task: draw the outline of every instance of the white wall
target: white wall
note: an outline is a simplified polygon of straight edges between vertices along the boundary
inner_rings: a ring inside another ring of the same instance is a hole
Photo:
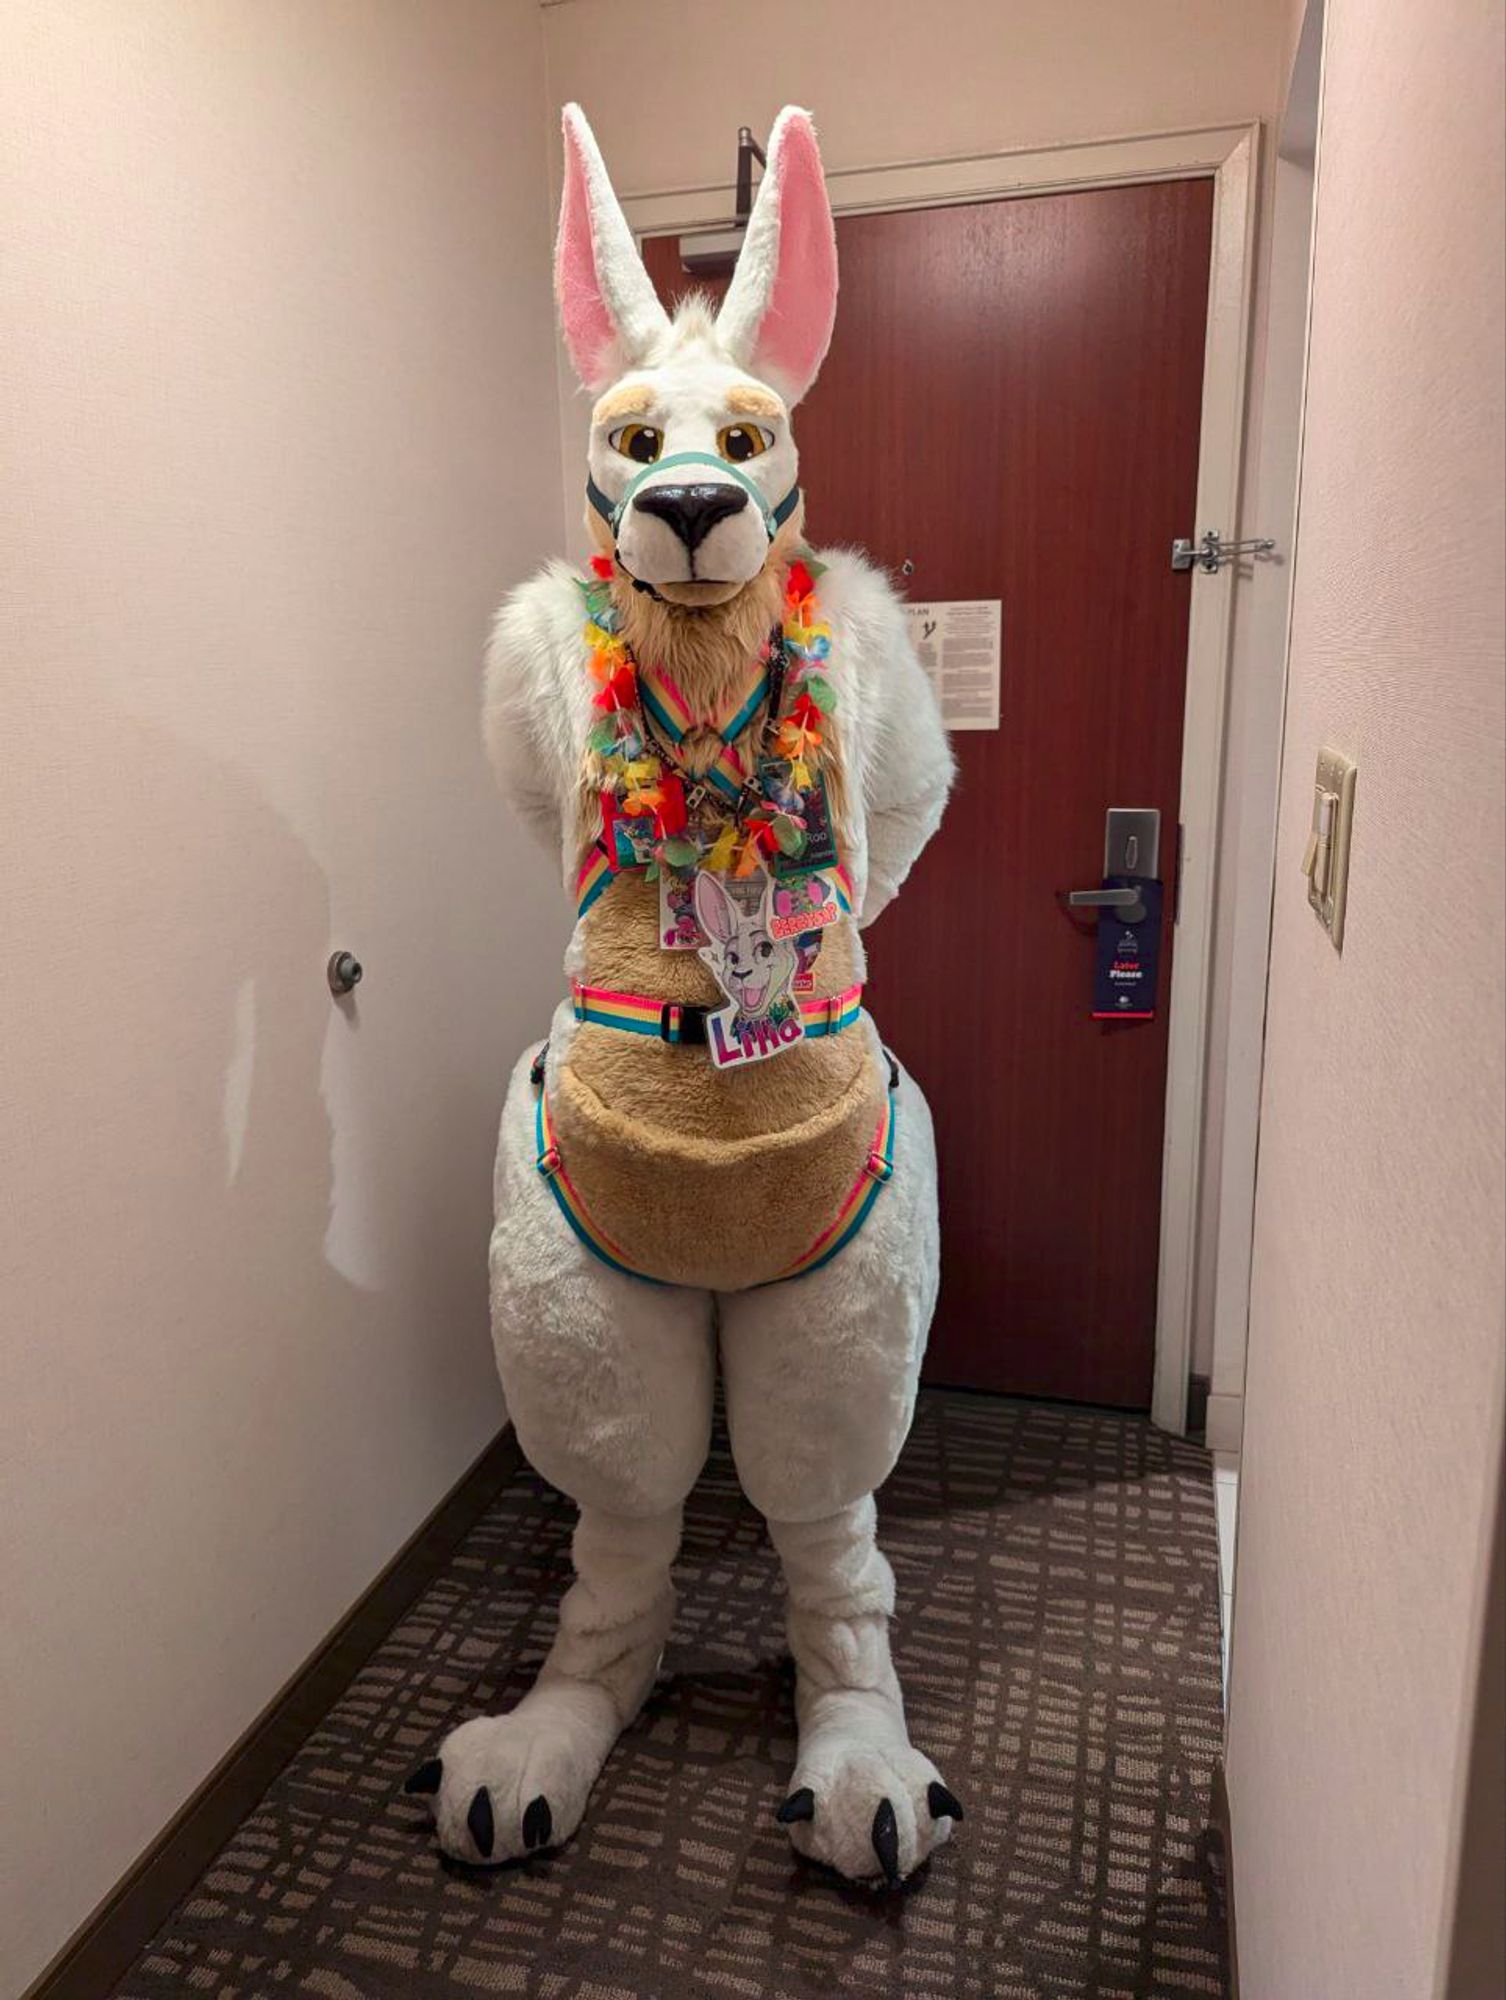
[[[1285,3],[1227,5],[1212,19],[1202,0],[1075,0],[1070,8],[1051,0],[937,0],[929,7],[902,0],[763,0],[753,20],[739,0],[558,0],[545,10],[549,90],[557,103],[579,95],[621,191],[634,192],[719,183],[730,178],[740,123],[764,133],[783,102],[802,102],[815,111],[827,166],[847,168],[1229,122],[1274,109],[1287,12]]]
[[[1330,0],[1314,245],[1314,288],[1261,1140],[1228,1750],[1244,2000],[1425,2000],[1442,1986],[1460,1847],[1489,1550],[1503,1446],[1503,902],[1506,778],[1503,768],[1503,464],[1502,28],[1499,10],[1478,0]],[[1352,754],[1359,769],[1346,939],[1338,957],[1308,909],[1300,873],[1315,758],[1324,744]]]
[[[0,328],[4,759],[0,759],[0,1298],[0,1684],[6,1746],[0,1862],[0,1992],[25,1986],[488,1441],[502,1416],[484,1313],[492,1134],[507,1064],[558,992],[558,890],[496,801],[478,748],[478,666],[489,607],[561,535],[548,254],[541,22],[532,0],[447,0],[442,8],[299,0],[7,0],[0,88],[5,290]],[[355,947],[369,969],[353,1010],[333,1007],[322,974],[334,944]]]
[[[828,166],[849,168],[1274,118],[1281,106],[1293,35],[1291,0],[1252,0],[1211,10],[1199,0],[1075,0],[1070,8],[1052,0],[822,0],[764,0],[754,23],[736,0],[557,0],[545,13],[551,120],[560,103],[578,97],[590,115],[618,188],[626,194],[730,183],[739,124],[765,132],[781,104],[793,98],[814,109]],[[1226,904],[1241,871],[1268,869],[1274,759],[1268,749],[1279,709],[1280,641],[1285,573],[1261,568],[1237,587],[1220,893]],[[1231,997],[1263,978],[1264,926],[1245,936],[1223,921],[1216,932],[1192,1366],[1214,1373],[1223,1096]],[[1252,436],[1260,427],[1273,148],[1267,148],[1257,253],[1249,422]],[[578,524],[585,412],[567,368],[562,368],[562,435],[569,524]],[[1243,1371],[1243,1322],[1226,1314],[1217,1371],[1236,1398]],[[1249,454],[1239,532],[1262,533],[1259,455]],[[1242,1189],[1232,1173],[1244,1236],[1230,1254],[1244,1272],[1248,1263],[1250,1184],[1247,1162]],[[1250,1079],[1257,1060],[1246,1033],[1237,1052]],[[1236,523],[1197,523],[1234,533]]]

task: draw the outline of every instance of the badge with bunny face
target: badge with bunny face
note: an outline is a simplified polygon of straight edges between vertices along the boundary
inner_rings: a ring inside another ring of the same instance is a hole
[[[698,952],[730,1004],[707,1019],[707,1041],[714,1065],[729,1068],[774,1057],[800,1044],[804,1026],[790,991],[800,963],[794,939],[775,936],[772,882],[765,872],[733,883],[703,869],[695,877],[694,900],[696,917],[709,943]]]

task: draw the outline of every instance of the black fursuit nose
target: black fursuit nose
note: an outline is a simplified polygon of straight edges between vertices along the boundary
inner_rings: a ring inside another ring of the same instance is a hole
[[[718,481],[685,485],[663,484],[641,491],[632,503],[635,507],[668,524],[692,554],[717,523],[744,510],[750,498],[745,489],[730,482]]]

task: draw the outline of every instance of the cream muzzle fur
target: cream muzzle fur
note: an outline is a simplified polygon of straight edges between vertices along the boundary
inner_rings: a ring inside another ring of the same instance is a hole
[[[730,594],[753,579],[765,565],[774,536],[799,504],[798,457],[787,413],[779,399],[763,391],[757,417],[741,414],[762,386],[716,352],[716,323],[692,307],[676,324],[676,339],[664,366],[636,372],[604,398],[592,420],[587,500],[608,531],[613,556],[636,585],[656,592],[691,585],[723,586]],[[720,517],[705,527],[670,508],[656,508],[655,500],[688,492],[724,497]],[[637,463],[613,441],[646,427],[661,440],[656,459]],[[738,464],[727,460],[717,442],[733,429],[760,443],[758,454]],[[634,392],[635,417],[623,420],[624,392]]]

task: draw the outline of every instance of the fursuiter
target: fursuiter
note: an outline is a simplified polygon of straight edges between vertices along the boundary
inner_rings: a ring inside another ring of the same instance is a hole
[[[963,1810],[932,1761],[911,1743],[889,1643],[894,1577],[875,1540],[875,1498],[907,1435],[939,1275],[935,1154],[928,1107],[861,1007],[865,960],[859,932],[889,903],[940,820],[953,768],[936,706],[891,588],[858,554],[806,550],[791,415],[827,351],[837,298],[835,236],[811,120],[799,109],[780,114],[736,272],[719,313],[694,299],[667,316],[646,273],[583,115],[564,112],[565,176],[555,275],[565,338],[593,404],[587,487],[591,575],[554,562],[504,603],[489,652],[484,728],[504,792],[555,853],[580,912],[567,959],[572,994],[512,1078],[502,1119],[490,1260],[495,1349],[518,1441],[540,1474],[578,1502],[574,1570],[553,1646],[532,1689],[510,1713],[465,1721],[409,1782],[433,1800],[440,1845],[464,1862],[502,1863],[570,1838],[610,1749],[649,1693],[671,1625],[683,1503],[706,1458],[719,1367],[737,1471],[782,1560],[797,1681],[798,1757],[778,1817],[798,1850],[856,1880],[901,1881],[949,1836]]]

